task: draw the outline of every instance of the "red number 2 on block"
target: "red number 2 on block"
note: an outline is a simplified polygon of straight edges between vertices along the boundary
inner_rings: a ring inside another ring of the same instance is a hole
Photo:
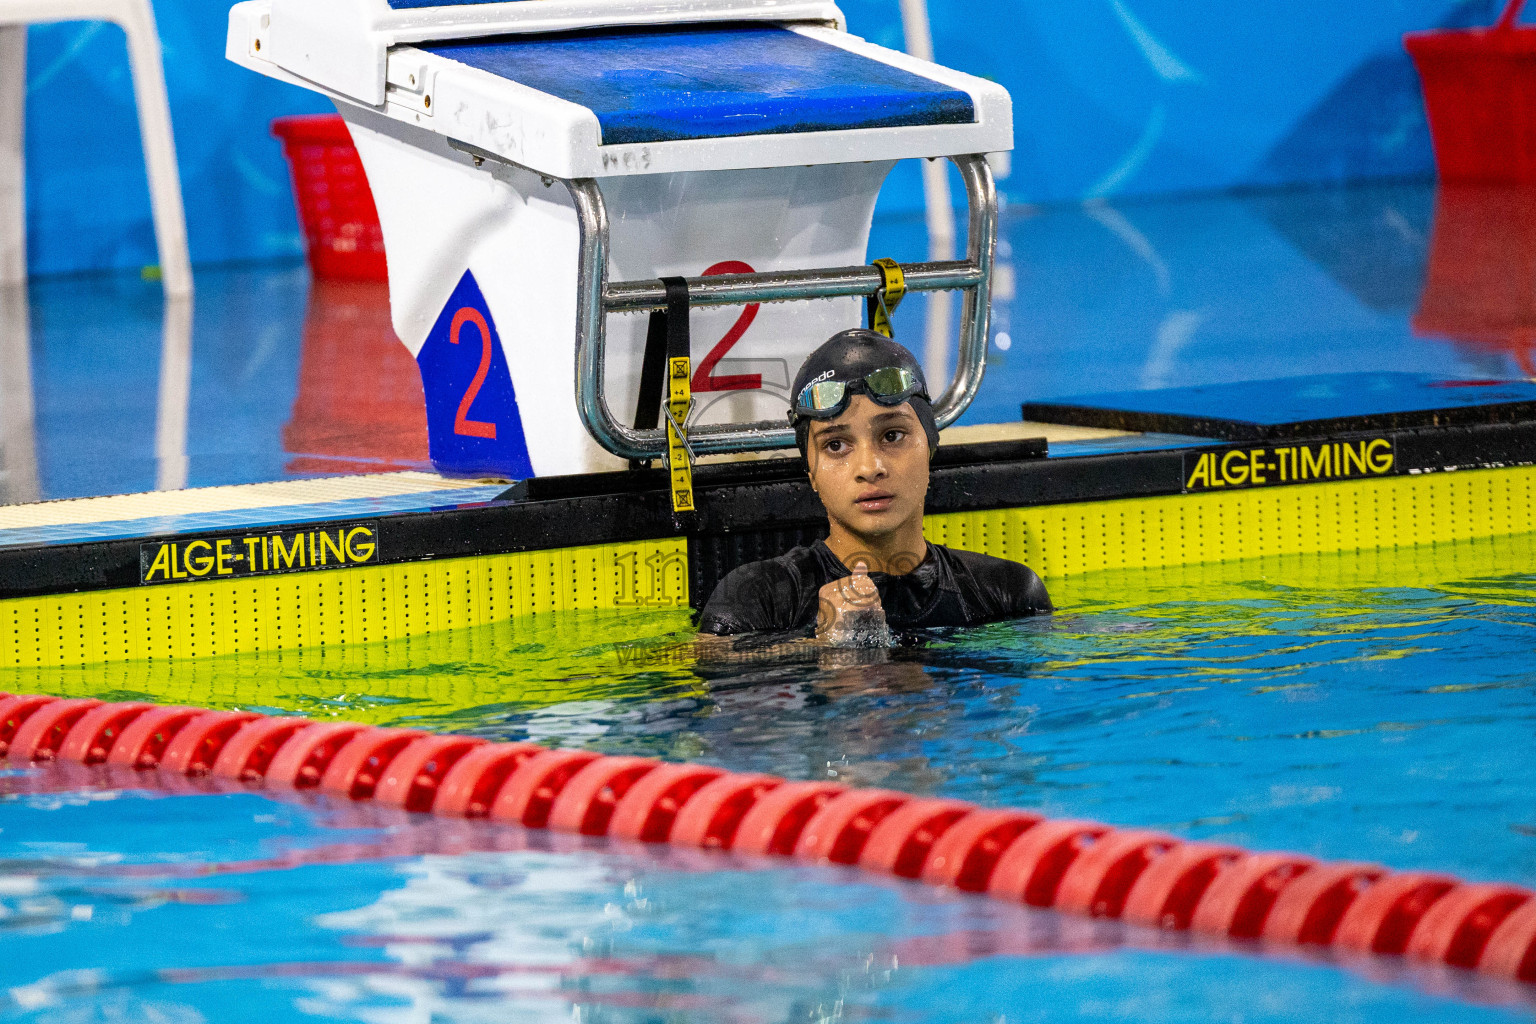
[[[468,412],[487,378],[492,360],[492,341],[490,328],[484,317],[478,310],[468,307],[460,309],[455,315],[450,330],[450,343],[459,345],[461,333],[466,323],[472,324],[482,336],[482,350],[478,369],[459,405],[453,431],[458,435],[494,440],[497,436],[497,428],[495,423],[472,420],[468,419]]]
[[[714,371],[718,364],[747,331],[759,312],[760,304],[754,303],[745,306],[741,315],[720,342],[716,344],[700,363],[693,379],[692,388],[693,392],[716,392],[740,390],[756,390],[762,387],[761,374],[746,374],[714,376]],[[748,274],[756,272],[749,264],[741,261],[723,261],[706,269],[702,277],[730,274]]]

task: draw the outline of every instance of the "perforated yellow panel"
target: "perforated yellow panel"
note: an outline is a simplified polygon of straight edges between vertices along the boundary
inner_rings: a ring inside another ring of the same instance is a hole
[[[252,651],[275,651],[392,639],[558,611],[632,608],[680,608],[688,606],[686,542],[682,538],[658,541],[157,586],[0,601],[0,668],[58,666],[163,658],[193,658]]]
[[[1377,549],[1536,532],[1536,467],[1401,476],[1384,479],[1082,503],[929,516],[924,533],[933,542],[1023,561],[1048,579],[1105,569],[1167,566],[1284,555]]]
[[[62,666],[312,648],[387,640],[559,611],[687,607],[686,541],[673,540],[157,586],[0,602],[0,668]],[[1516,468],[1051,506],[929,516],[926,531],[931,541],[1021,560],[1053,580],[1104,569],[1170,566],[1300,554],[1372,550],[1536,532],[1536,468]]]
[[[619,609],[541,615],[366,644],[315,646],[295,650],[246,652],[217,657],[164,659],[37,668],[0,668],[0,691],[182,704],[220,709],[281,709],[314,718],[437,727],[480,721],[480,716],[578,701],[633,700],[636,696],[635,674],[644,673],[644,692],[664,700],[695,692],[699,681],[682,661],[665,658],[666,645],[691,635],[691,617],[686,609]],[[646,657],[659,648],[662,656]]]
[[[1168,601],[1183,603],[1195,598],[1200,604],[1268,600],[1294,607],[1312,606],[1320,600],[1333,609],[1362,600],[1361,592],[1431,590],[1442,595],[1461,595],[1487,606],[1506,604],[1527,609],[1532,603],[1532,589],[1525,580],[1536,571],[1536,532],[1452,543],[1353,551],[1273,555],[1237,561],[1126,568],[1059,577],[1051,583],[1050,595],[1060,608],[1091,608],[1096,612],[1125,608],[1145,608]]]

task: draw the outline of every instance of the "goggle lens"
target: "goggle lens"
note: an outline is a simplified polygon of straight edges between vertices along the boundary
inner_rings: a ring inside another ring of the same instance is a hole
[[[847,394],[847,385],[840,381],[823,381],[810,385],[801,395],[801,406],[811,411],[822,412],[836,408],[845,401]]]
[[[895,367],[887,367],[874,371],[865,378],[865,383],[872,395],[879,397],[893,397],[910,391],[918,385],[915,375],[905,368]]]
[[[847,402],[850,389],[859,386],[878,402],[894,405],[896,400],[903,400],[921,392],[922,388],[915,374],[904,367],[885,367],[872,372],[860,381],[851,383],[830,380],[813,383],[803,390],[797,402],[799,413],[815,416],[824,416],[840,412]]]

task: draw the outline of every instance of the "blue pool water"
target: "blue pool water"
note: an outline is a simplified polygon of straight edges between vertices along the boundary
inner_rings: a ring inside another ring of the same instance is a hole
[[[679,759],[947,795],[1268,848],[1456,872],[1474,878],[1536,884],[1535,673],[1529,655],[1536,618],[1536,539],[1491,543],[1087,576],[1053,583],[1058,616],[947,634],[873,664],[842,653],[795,661],[697,663],[670,645],[689,635],[684,615],[592,616],[514,624],[370,647],[201,662],[194,678],[166,667],[29,677],[34,689],[119,696],[207,685],[211,704],[278,708]],[[1473,1021],[1528,1019],[1532,993],[1460,974],[1379,961],[1337,963],[1249,946],[1203,944],[853,873],[593,841],[387,812],[370,806],[198,789],[171,795],[133,779],[57,769],[7,773],[0,802],[0,1020],[689,1021]]]

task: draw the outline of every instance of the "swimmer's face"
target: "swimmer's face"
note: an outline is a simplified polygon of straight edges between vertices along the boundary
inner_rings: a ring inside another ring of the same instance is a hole
[[[922,516],[929,479],[929,458],[926,435],[909,402],[894,407],[877,404],[862,394],[855,394],[843,414],[832,420],[811,422],[806,455],[810,478],[830,516],[853,534],[872,539],[889,533]]]

